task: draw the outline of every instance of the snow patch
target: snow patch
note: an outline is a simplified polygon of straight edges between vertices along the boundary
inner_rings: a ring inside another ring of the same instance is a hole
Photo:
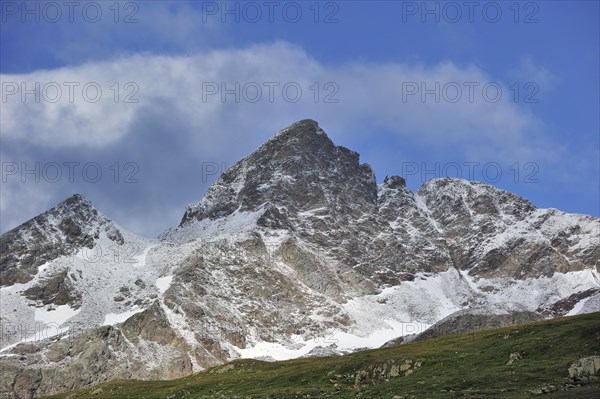
[[[159,244],[153,244],[149,245],[144,249],[140,255],[133,256],[133,261],[134,267],[139,268],[146,266],[146,262],[147,256],[150,250],[158,245]]]
[[[67,320],[76,315],[80,312],[80,309],[74,309],[67,305],[58,305],[60,306],[45,308],[47,307],[37,308],[35,310],[35,321],[41,322],[45,324],[51,324],[60,325],[64,324]]]
[[[383,320],[382,324],[387,326],[372,332],[366,336],[360,336],[344,332],[337,332],[331,335],[326,343],[335,343],[341,349],[355,350],[361,348],[378,348],[390,340],[403,336],[413,334],[417,334],[424,331],[431,326],[431,324],[415,322],[401,322],[391,319]]]
[[[287,360],[303,356],[312,350],[318,344],[308,344],[303,346],[299,349],[290,349],[279,343],[265,342],[259,342],[254,347],[242,349],[238,349],[241,358],[278,360]]]
[[[233,238],[243,232],[254,230],[260,217],[265,211],[262,207],[256,211],[252,212],[243,212],[237,211],[227,216],[214,220],[206,219],[199,221],[195,220],[165,234],[162,239],[168,242],[172,242],[177,244],[181,244],[201,238],[210,237],[210,239],[227,238]]]
[[[104,326],[109,325],[113,325],[124,322],[132,316],[143,311],[145,309],[134,309],[121,313],[110,313],[106,314],[104,320],[102,324]]]
[[[518,280],[507,278],[479,279],[476,283],[477,287],[491,286],[495,289],[486,295],[486,298],[489,303],[501,303],[512,302],[521,304],[529,310],[534,311],[543,304],[552,303],[568,297],[574,293],[600,287],[598,273],[592,269],[586,269],[586,270],[563,273],[556,273],[550,277],[542,277],[524,280]]]
[[[174,276],[170,275],[168,276],[161,277],[156,280],[155,284],[158,288],[161,295],[165,293],[168,288],[170,287],[172,280]]]

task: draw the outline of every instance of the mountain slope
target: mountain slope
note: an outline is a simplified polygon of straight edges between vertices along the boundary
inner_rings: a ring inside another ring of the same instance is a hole
[[[281,360],[334,350],[342,352],[377,347],[396,337],[419,332],[453,313],[469,308],[501,306],[549,315],[575,314],[600,310],[600,271],[598,267],[600,219],[536,208],[526,200],[483,183],[452,179],[433,179],[413,193],[399,176],[388,177],[378,186],[370,166],[360,163],[356,152],[334,145],[314,120],[302,120],[282,130],[253,153],[225,171],[198,203],[187,208],[179,226],[162,234],[159,240],[148,240],[127,232],[94,209],[90,202],[79,196],[38,217],[1,237],[10,247],[1,267],[8,280],[0,290],[2,305],[3,338],[0,363],[6,371],[0,375],[1,394],[27,397],[93,385],[112,378],[167,379],[185,376],[238,358]],[[53,242],[48,255],[37,258],[36,242]],[[70,239],[60,227],[65,219],[80,229]],[[31,323],[41,323],[43,334],[31,334]]]

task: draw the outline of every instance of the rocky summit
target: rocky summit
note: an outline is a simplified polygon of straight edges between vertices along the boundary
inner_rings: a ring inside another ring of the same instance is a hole
[[[536,207],[527,200],[484,183],[446,178],[430,180],[415,192],[408,189],[402,176],[391,176],[378,185],[373,171],[354,151],[335,145],[314,120],[301,120],[280,131],[257,150],[224,172],[199,202],[186,208],[180,224],[154,240],[138,236],[117,225],[97,210],[87,198],[77,195],[3,235],[0,261],[2,341],[0,355],[0,398],[31,398],[93,385],[112,379],[173,379],[239,358],[275,360],[342,353],[378,346],[402,336],[415,336],[433,325],[434,329],[420,337],[439,336],[439,332],[509,325],[513,321],[600,311],[600,219]]]

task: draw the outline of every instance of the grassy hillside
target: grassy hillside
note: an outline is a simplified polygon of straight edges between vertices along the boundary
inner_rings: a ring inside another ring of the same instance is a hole
[[[365,351],[342,357],[300,359],[273,363],[250,360],[239,360],[182,379],[170,381],[114,381],[88,389],[51,396],[56,399],[97,398],[125,399],[236,398],[396,398],[517,398],[538,397],[529,391],[553,384],[557,391],[538,396],[548,398],[600,398],[600,381],[569,385],[567,369],[571,363],[579,358],[600,354],[600,313],[596,313],[527,324],[516,327],[443,337],[423,342],[389,348]],[[517,353],[523,358],[507,365],[511,354]]]

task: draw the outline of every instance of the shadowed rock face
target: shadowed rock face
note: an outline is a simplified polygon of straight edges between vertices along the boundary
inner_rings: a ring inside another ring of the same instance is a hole
[[[55,274],[51,277],[43,280],[38,284],[32,286],[24,291],[23,294],[27,299],[34,301],[40,301],[45,305],[49,304],[60,305],[68,304],[73,308],[79,308],[81,304],[81,293],[77,292],[72,286],[71,281],[67,276],[67,270],[63,270]]]
[[[285,207],[288,217],[296,216],[299,212],[312,210],[320,207],[337,208],[338,213],[345,214],[373,213],[376,209],[377,197],[377,187],[373,173],[369,165],[359,163],[359,154],[343,147],[335,146],[314,120],[302,120],[285,129],[268,141],[255,152],[227,170],[209,190],[201,203],[188,209],[183,218],[182,225],[193,219],[201,220],[207,218],[213,219],[231,214],[235,211],[249,211],[256,210],[267,203],[277,207]]]
[[[98,300],[99,292],[72,289],[99,280],[98,289],[119,304],[108,311],[92,307],[100,324],[106,314],[126,312],[135,304],[139,312],[118,325],[90,328],[67,339],[21,344],[10,350],[14,357],[0,358],[0,386],[3,391],[24,397],[53,393],[94,384],[113,378],[164,379],[179,377],[232,359],[241,350],[262,342],[293,346],[292,334],[311,339],[330,329],[348,331],[358,323],[344,306],[350,301],[394,285],[402,288],[447,271],[455,276],[448,291],[458,309],[486,302],[486,295],[507,288],[490,280],[503,278],[509,282],[596,267],[600,256],[599,219],[537,208],[523,198],[482,183],[443,178],[429,181],[413,193],[400,176],[389,176],[379,186],[369,165],[359,163],[359,154],[334,144],[313,120],[302,120],[282,130],[257,150],[224,172],[200,202],[187,208],[178,228],[166,232],[160,241],[132,254],[144,261],[140,264],[100,262],[75,270],[69,262],[44,270],[38,267],[95,245],[100,237],[121,246],[132,234],[118,229],[83,197],[76,195],[0,237],[3,248],[0,263],[2,286],[28,282],[27,288],[11,296],[37,302],[35,306],[66,305],[81,309],[81,321],[88,305]],[[458,313],[443,322],[449,333],[496,326],[537,319],[537,313],[518,310],[501,313]],[[398,308],[415,308],[411,315],[438,314],[435,305],[424,306],[415,299],[426,291],[418,286],[398,298]],[[567,298],[548,297],[543,309],[571,309],[581,299],[598,292],[587,292]],[[158,279],[168,276],[171,282],[165,290],[158,292]],[[107,290],[118,273],[114,270],[126,271],[113,291]],[[469,280],[489,282],[489,291],[471,286]],[[33,316],[28,303],[22,307]],[[327,348],[313,353],[329,353]]]

